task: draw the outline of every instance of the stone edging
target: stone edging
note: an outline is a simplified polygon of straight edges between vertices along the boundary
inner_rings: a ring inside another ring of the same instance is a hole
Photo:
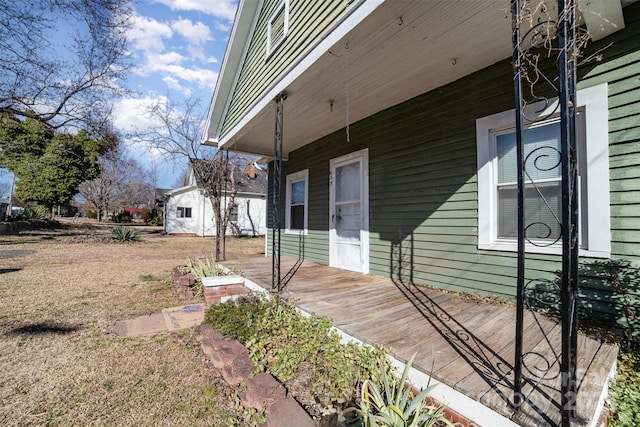
[[[285,389],[277,380],[267,373],[260,373],[251,378],[249,377],[255,368],[246,347],[236,340],[228,339],[213,329],[210,325],[203,323],[198,328],[198,337],[203,351],[209,358],[213,366],[221,371],[224,379],[229,385],[236,386],[246,385],[246,390],[239,395],[242,405],[246,408],[253,408],[261,412],[266,410],[267,420],[262,426],[267,427],[315,427],[316,423],[299,404],[295,399],[288,397]]]

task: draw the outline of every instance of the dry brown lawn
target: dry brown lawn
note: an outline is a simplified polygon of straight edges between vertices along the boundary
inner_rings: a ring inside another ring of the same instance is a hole
[[[188,426],[203,425],[228,426],[237,424],[234,399],[217,372],[207,363],[197,344],[193,329],[144,337],[120,338],[111,333],[112,326],[119,320],[182,304],[174,295],[166,280],[172,268],[185,263],[187,258],[204,254],[210,256],[214,247],[214,239],[192,237],[168,237],[157,234],[143,234],[140,242],[133,244],[100,243],[94,236],[95,231],[75,231],[22,232],[16,236],[0,236],[0,426],[42,425],[67,426]],[[227,245],[227,258],[259,254],[263,251],[264,239],[231,239]]]

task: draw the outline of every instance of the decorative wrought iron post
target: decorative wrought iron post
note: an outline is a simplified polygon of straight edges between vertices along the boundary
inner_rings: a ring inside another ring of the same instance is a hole
[[[517,408],[522,404],[522,373],[524,306],[525,269],[525,236],[524,209],[524,167],[523,161],[524,143],[524,132],[522,120],[522,113],[521,40],[519,19],[520,5],[520,0],[512,0],[512,42],[514,47],[513,54],[516,134],[516,162],[518,166],[517,181],[517,227],[518,233],[517,242],[517,299],[515,345],[514,376],[514,403]]]
[[[559,75],[560,79],[559,95],[561,127],[562,195],[562,254],[563,254],[561,299],[562,315],[562,359],[561,364],[562,386],[561,390],[562,418],[562,426],[570,426],[571,420],[575,415],[577,395],[576,377],[577,349],[578,260],[578,237],[577,172],[576,119],[576,0],[558,0]]]
[[[514,405],[517,409],[527,401],[522,393],[522,385],[531,381],[523,375],[524,360],[523,347],[523,322],[527,301],[528,286],[533,283],[551,283],[548,279],[525,279],[525,244],[536,246],[549,246],[561,242],[562,254],[562,269],[559,287],[562,335],[561,350],[559,359],[561,380],[560,398],[561,426],[568,427],[575,418],[577,390],[576,372],[577,354],[578,260],[578,208],[577,199],[578,183],[576,129],[576,108],[577,51],[576,18],[577,0],[558,0],[558,15],[556,21],[547,14],[547,19],[534,19],[530,0],[511,0],[515,106],[516,116],[516,160],[519,169],[517,183],[518,225],[517,294],[516,338],[514,369]],[[525,129],[527,125],[541,122],[558,117],[560,126],[558,147],[541,147],[533,149],[525,155]],[[528,173],[528,166],[533,170],[550,171],[559,166],[561,178],[561,201],[558,206],[561,213],[553,212],[543,193]],[[557,237],[552,232],[553,228],[550,224],[536,223],[527,224],[525,205],[525,192],[528,188],[542,199],[544,204],[552,213],[560,228]],[[547,53],[558,52],[557,62],[558,78],[549,78],[537,65],[541,49]],[[524,108],[531,105],[530,101],[541,101],[545,106],[531,116]],[[546,236],[536,236],[532,239],[527,234],[534,226],[545,227],[548,232]],[[550,100],[543,94],[547,89],[557,93],[558,101],[552,109]],[[527,78],[531,99],[525,99],[523,92],[523,75]],[[521,32],[521,26],[526,21],[531,26],[527,31]],[[542,167],[537,163],[546,158],[551,163]],[[555,150],[558,160],[556,164],[550,160]],[[544,85],[544,90],[537,90],[536,84]],[[548,13],[549,8],[545,6],[543,10]]]
[[[274,155],[272,177],[272,291],[280,292],[282,290],[280,253],[281,255],[281,193],[282,171],[283,137],[283,125],[284,103],[287,97],[286,93],[282,93],[275,97],[276,106],[275,115],[274,148]]]

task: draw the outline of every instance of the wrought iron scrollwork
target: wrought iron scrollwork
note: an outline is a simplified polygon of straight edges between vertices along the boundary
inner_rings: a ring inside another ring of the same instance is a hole
[[[534,246],[543,247],[553,246],[559,242],[562,237],[562,222],[558,215],[542,192],[540,188],[530,174],[528,166],[530,165],[539,171],[551,171],[561,166],[561,153],[556,147],[548,146],[542,146],[531,151],[526,157],[524,161],[524,172],[526,180],[525,184],[533,188],[544,205],[544,209],[547,210],[555,222],[553,225],[557,225],[557,232],[554,234],[554,227],[547,223],[538,221],[525,224],[525,229],[524,236],[528,243]],[[531,230],[536,231],[536,235],[531,236]],[[541,228],[544,232],[540,233]],[[551,159],[555,157],[555,160]]]
[[[526,307],[532,309],[558,309],[560,302],[560,287],[557,280],[543,279],[536,279],[534,280],[530,280],[525,284],[524,301]]]
[[[589,36],[576,28],[577,0],[558,0],[558,17],[552,15],[545,0],[511,0],[515,104],[516,108],[516,139],[518,174],[518,236],[516,350],[514,368],[514,403],[517,408],[526,401],[521,389],[524,383],[543,381],[561,376],[560,402],[561,426],[570,426],[575,415],[576,393],[577,332],[578,242],[576,120],[576,67],[581,47]],[[561,349],[556,361],[542,360],[533,351],[523,352],[523,338],[524,310],[534,304],[550,306],[559,302],[561,309],[562,338]],[[548,281],[525,281],[525,243],[536,246],[550,246],[562,242],[562,270],[559,289]],[[559,124],[559,148],[551,146],[533,149],[525,158],[525,131],[528,127],[557,117]],[[541,171],[560,170],[562,195],[556,211],[527,169],[528,166]],[[543,209],[547,209],[551,214],[544,217],[553,219],[553,224],[533,221],[528,225],[525,220],[525,190],[532,187],[542,202]],[[557,75],[550,77],[542,64],[544,56],[556,57]],[[553,368],[559,365],[559,371],[553,375]]]

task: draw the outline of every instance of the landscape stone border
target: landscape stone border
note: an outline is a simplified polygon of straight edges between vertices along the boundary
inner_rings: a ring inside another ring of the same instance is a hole
[[[203,351],[209,358],[213,366],[221,371],[224,380],[230,385],[235,386],[245,391],[239,393],[240,401],[245,408],[253,408],[261,412],[266,410],[267,421],[261,425],[264,427],[313,427],[318,426],[315,422],[295,399],[287,396],[286,389],[273,376],[266,372],[260,373],[251,378],[250,376],[255,367],[249,356],[247,348],[238,341],[226,338],[206,323],[202,323],[198,328],[198,337]]]

